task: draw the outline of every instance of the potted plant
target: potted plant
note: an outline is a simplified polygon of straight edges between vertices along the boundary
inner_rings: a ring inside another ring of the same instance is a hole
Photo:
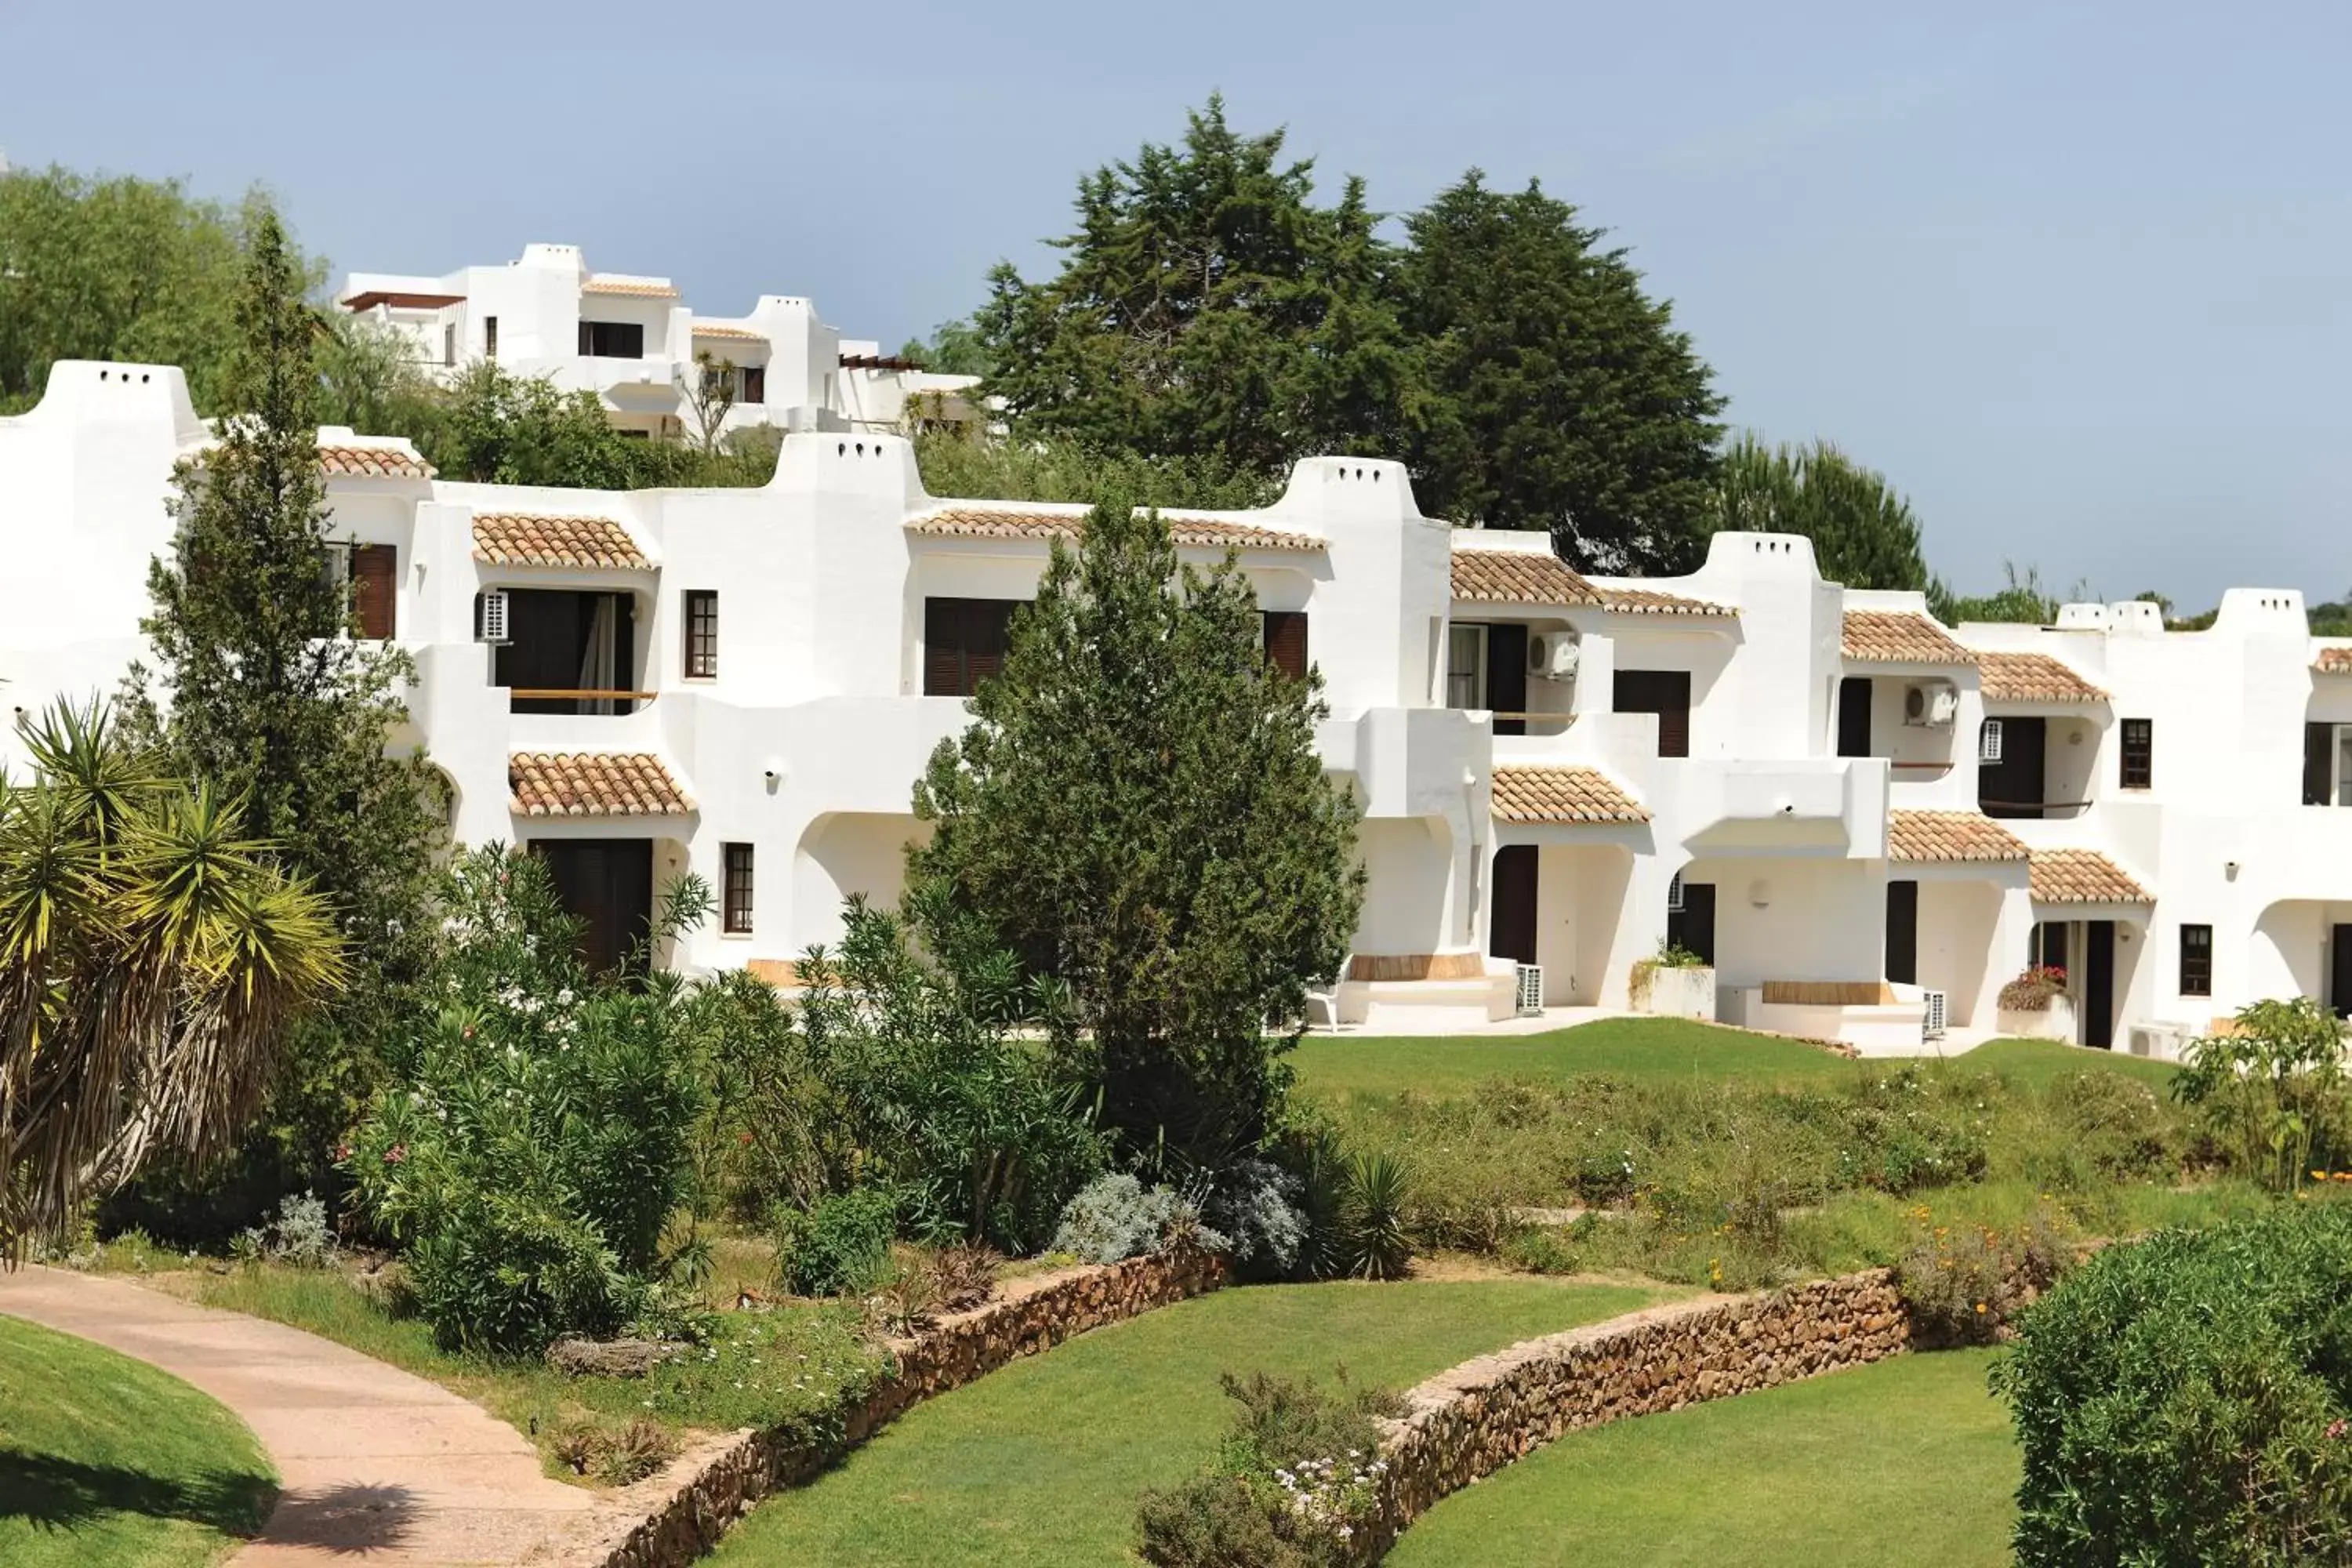
[[[1997,1025],[1999,1034],[2007,1037],[2052,1039],[2071,1042],[2076,1038],[2075,1008],[2068,993],[2066,971],[2056,966],[2031,966],[2003,986],[1999,994]]]
[[[1654,1015],[1712,1020],[1716,1011],[1716,971],[1696,953],[1662,938],[1655,956],[1637,962],[1632,969],[1629,990],[1633,1010]]]

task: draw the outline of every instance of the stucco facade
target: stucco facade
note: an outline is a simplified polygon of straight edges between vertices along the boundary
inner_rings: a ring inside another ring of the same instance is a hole
[[[1991,1029],[1998,990],[2037,955],[2064,961],[2084,1041],[2158,1051],[2255,997],[2299,993],[2352,1004],[2352,646],[2312,639],[2295,592],[2231,590],[2210,632],[2167,633],[2147,605],[2069,605],[2057,626],[1937,626],[1917,595],[1851,593],[1821,579],[1804,539],[1725,533],[1692,576],[1633,581],[1578,576],[1537,536],[1457,531],[1421,515],[1401,466],[1336,456],[1302,462],[1273,507],[1177,519],[1182,553],[1205,563],[1233,549],[1265,607],[1321,671],[1332,713],[1318,737],[1328,770],[1362,801],[1369,894],[1349,973],[1327,1003],[1343,1017],[1490,1017],[1509,1010],[1519,963],[1538,964],[1547,1004],[1627,1006],[1634,967],[1670,937],[1712,961],[1717,1017],[1892,1051],[1920,1049],[1932,992],[1952,1029]],[[382,565],[392,635],[416,657],[413,732],[453,784],[455,835],[543,846],[605,919],[638,921],[664,881],[691,868],[728,894],[725,912],[666,956],[683,967],[782,966],[838,931],[845,894],[896,895],[913,781],[932,748],[968,719],[957,685],[985,672],[1005,605],[1031,597],[1055,533],[1075,531],[1082,508],[948,500],[925,495],[903,437],[846,429],[792,433],[764,488],[604,493],[444,483],[401,443],[322,431],[335,539]],[[170,368],[60,363],[41,405],[0,428],[0,676],[12,706],[112,689],[137,649],[146,559],[167,547],[170,468],[209,438]]]

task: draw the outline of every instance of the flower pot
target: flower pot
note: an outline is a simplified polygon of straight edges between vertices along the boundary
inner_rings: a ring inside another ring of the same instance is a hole
[[[2070,997],[2063,995],[2050,997],[2046,1009],[2022,1010],[2004,1007],[1997,1010],[1997,1032],[2003,1037],[2049,1039],[2071,1043],[2077,1039],[2075,1009]]]
[[[1658,1016],[1713,1020],[1716,1011],[1716,971],[1710,967],[1671,968],[1638,963],[1633,970],[1630,990],[1632,1005],[1634,1011]]]

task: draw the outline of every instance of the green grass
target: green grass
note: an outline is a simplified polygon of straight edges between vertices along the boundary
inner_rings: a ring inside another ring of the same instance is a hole
[[[2020,1466],[2005,1406],[1988,1394],[1984,1376],[1992,1352],[1979,1351],[1905,1356],[1808,1382],[1569,1435],[1438,1505],[1403,1534],[1387,1563],[1396,1568],[1475,1563],[1506,1568],[1636,1568],[1695,1563],[1741,1568],[1822,1568],[1855,1563],[1882,1568],[2004,1568]]]
[[[981,1565],[1117,1564],[1129,1561],[1137,1502],[1144,1489],[1178,1483],[1213,1456],[1234,1410],[1217,1386],[1221,1371],[1328,1376],[1342,1363],[1355,1382],[1402,1388],[1477,1354],[1517,1341],[1631,1310],[1657,1298],[1643,1289],[1527,1279],[1236,1288],[1097,1331],[915,1409],[812,1487],[770,1500],[730,1535],[715,1560],[723,1568],[811,1563],[977,1568]]]
[[[1582,1074],[1643,1079],[1675,1077],[1806,1085],[1842,1079],[1872,1068],[1893,1068],[1902,1062],[1866,1064],[1808,1043],[1676,1018],[1611,1018],[1545,1034],[1517,1037],[1308,1037],[1289,1056],[1304,1092],[1327,1099],[1391,1095],[1411,1089],[1442,1097],[1494,1079],[1559,1079]],[[2043,1040],[1992,1040],[1949,1060],[1951,1066],[2039,1085],[2070,1071],[2109,1068],[2161,1086],[2177,1069],[2170,1064]]]
[[[103,1563],[112,1568],[176,1568],[214,1563],[262,1523],[276,1496],[275,1473],[252,1434],[225,1407],[169,1374],[92,1344],[11,1319],[0,1318],[0,1562],[19,1568]]]

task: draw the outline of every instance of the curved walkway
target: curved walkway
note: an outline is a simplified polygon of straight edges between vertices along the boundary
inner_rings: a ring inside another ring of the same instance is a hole
[[[446,1389],[314,1335],[241,1314],[203,1308],[120,1280],[27,1266],[0,1276],[0,1310],[85,1339],[166,1370],[217,1399],[247,1422],[270,1455],[285,1489],[260,1535],[230,1560],[238,1568],[279,1568],[324,1563],[494,1565],[553,1563],[614,1521],[614,1504],[544,1476],[534,1447],[516,1430]]]

